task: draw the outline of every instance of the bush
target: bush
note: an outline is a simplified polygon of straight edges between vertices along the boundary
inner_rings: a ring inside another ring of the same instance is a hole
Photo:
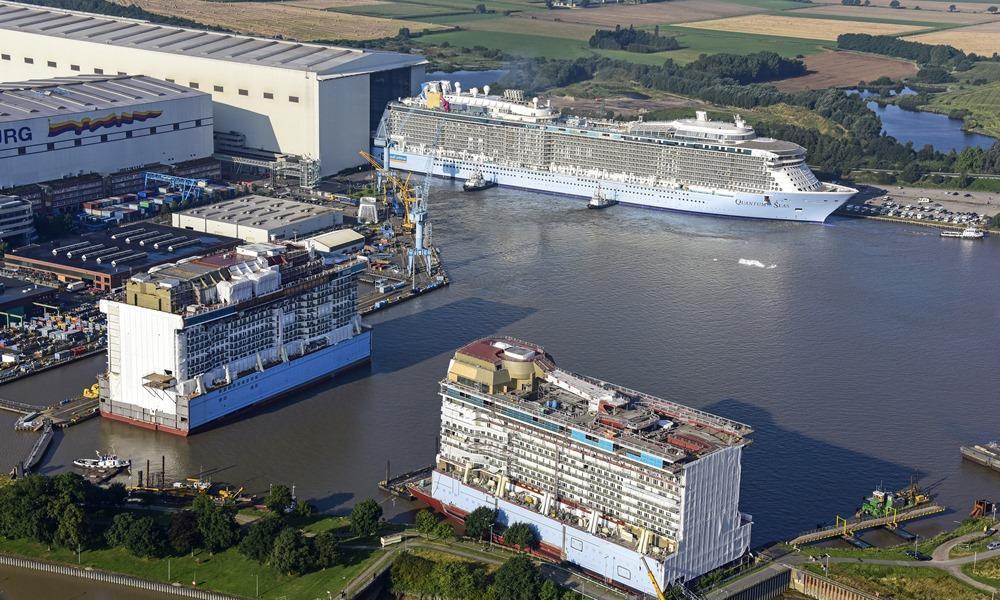
[[[432,511],[425,509],[418,512],[415,519],[415,526],[419,532],[425,535],[431,535],[434,531],[439,521]]]

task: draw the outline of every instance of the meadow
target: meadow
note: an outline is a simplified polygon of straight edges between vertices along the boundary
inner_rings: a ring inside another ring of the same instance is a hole
[[[971,113],[971,117],[966,117],[966,128],[993,136],[1000,136],[1000,81],[983,85],[957,89],[935,96],[930,105],[924,108],[947,114],[952,111],[964,109]]]

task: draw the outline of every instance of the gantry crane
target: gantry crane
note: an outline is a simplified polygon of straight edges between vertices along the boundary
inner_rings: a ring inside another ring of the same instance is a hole
[[[358,153],[374,167],[382,179],[382,187],[388,203],[388,189],[390,185],[394,190],[395,195],[403,205],[403,221],[402,226],[405,231],[412,231],[415,227],[410,215],[412,206],[416,205],[416,198],[412,187],[409,182],[409,175],[404,179],[402,179],[387,169],[380,163],[372,155],[364,151]]]

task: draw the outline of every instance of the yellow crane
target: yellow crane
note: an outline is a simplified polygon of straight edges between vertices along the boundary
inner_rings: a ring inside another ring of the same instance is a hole
[[[661,588],[647,562],[645,556],[643,556],[642,561],[646,571],[648,577],[651,582],[656,594],[657,600],[667,600]]]
[[[405,180],[397,176],[389,170],[384,167],[377,159],[367,152],[363,151],[358,153],[377,170],[383,176],[383,192],[385,196],[385,200],[388,204],[388,185],[384,182],[388,182],[393,188],[397,197],[403,205],[404,211],[402,228],[406,231],[411,231],[416,227],[410,218],[411,207],[416,200],[413,189],[409,182],[409,174]]]

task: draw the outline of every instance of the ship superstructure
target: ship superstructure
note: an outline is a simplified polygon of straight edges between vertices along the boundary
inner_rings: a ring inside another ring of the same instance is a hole
[[[108,371],[99,378],[101,415],[145,427],[185,435],[229,414],[286,393],[370,359],[371,331],[362,325],[357,310],[357,278],[364,264],[290,245],[263,243],[240,246],[234,251],[200,257],[157,267],[128,280],[121,298],[100,301],[108,320]]]
[[[610,200],[647,207],[740,217],[821,222],[856,192],[853,188],[819,181],[805,162],[805,150],[795,143],[760,137],[737,115],[732,123],[711,120],[701,110],[692,118],[663,122],[610,122],[563,116],[546,101],[526,98],[518,90],[506,90],[503,97],[488,94],[490,89],[462,91],[460,84],[441,81],[425,83],[420,95],[388,104],[374,142],[386,148],[390,168],[419,172],[431,169],[436,176],[467,179],[477,172],[500,185],[591,198],[599,187]]]
[[[752,519],[739,510],[742,450],[752,430],[748,426],[689,407],[561,369],[541,347],[505,336],[475,341],[454,353],[446,378],[440,382],[441,410],[440,446],[429,487],[410,489],[444,513],[460,517],[481,506],[498,508],[500,523],[526,522],[538,531],[542,551],[623,586],[653,594],[643,563],[645,559],[661,585],[691,579],[742,556],[749,547]]]

